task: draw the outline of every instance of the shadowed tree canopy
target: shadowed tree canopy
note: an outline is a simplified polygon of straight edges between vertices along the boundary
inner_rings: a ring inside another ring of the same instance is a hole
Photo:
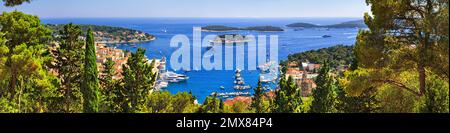
[[[23,4],[24,2],[28,2],[28,3],[32,0],[1,0],[3,1],[5,6],[9,6],[10,7]]]
[[[365,13],[365,21],[370,30],[364,30],[359,33],[354,51],[360,67],[371,70],[372,74],[368,78],[369,82],[394,85],[410,92],[418,96],[423,96],[426,91],[426,80],[431,73],[437,75],[443,80],[448,82],[449,76],[449,63],[448,24],[448,0],[366,0],[367,4],[371,6],[372,15]],[[412,72],[418,75],[417,79],[419,83],[418,87],[412,86],[408,86],[405,82],[401,81],[399,75],[403,72]]]

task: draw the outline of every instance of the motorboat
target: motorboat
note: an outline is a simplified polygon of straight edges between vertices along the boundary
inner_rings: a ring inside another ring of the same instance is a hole
[[[163,77],[163,79],[169,82],[174,83],[186,81],[190,78],[189,77],[185,75],[175,73],[175,72],[168,71],[164,73],[162,73]]]

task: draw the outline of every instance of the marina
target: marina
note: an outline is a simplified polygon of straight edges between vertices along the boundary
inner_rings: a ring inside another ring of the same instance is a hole
[[[238,68],[235,72],[235,80],[234,82],[235,86],[233,88],[236,90],[246,90],[251,89],[251,86],[245,85],[245,82],[242,76],[241,75],[241,70],[239,69]]]
[[[249,92],[230,92],[220,93],[214,92],[209,95],[211,96],[216,96],[220,98],[227,98],[239,96],[251,96],[251,93]]]
[[[258,66],[258,68],[260,71],[260,75],[259,80],[263,83],[275,82],[279,77],[279,67],[277,62],[273,61],[270,61],[262,65]]]

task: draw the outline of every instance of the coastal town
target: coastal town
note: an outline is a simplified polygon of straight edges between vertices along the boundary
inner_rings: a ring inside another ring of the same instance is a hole
[[[100,43],[109,44],[128,44],[143,43],[152,41],[156,39],[156,37],[144,32],[129,30],[124,30],[122,31],[115,31],[118,33],[111,33],[103,31],[98,31],[94,32],[96,42]]]
[[[291,77],[294,79],[302,93],[302,97],[307,97],[311,96],[312,92],[317,86],[314,80],[318,75],[318,71],[321,65],[320,64],[305,62],[300,63],[294,62],[289,62],[287,66],[286,77]],[[99,72],[103,72],[103,63],[110,59],[115,62],[114,69],[117,73],[112,79],[121,79],[122,77],[123,66],[127,63],[128,59],[131,55],[130,53],[112,46],[102,43],[96,43],[97,59],[97,64]],[[157,80],[154,89],[156,91],[160,91],[165,88],[171,83],[176,83],[185,81],[190,78],[185,75],[179,74],[166,70],[166,58],[162,57],[161,59],[147,59],[149,64],[154,61],[154,72],[157,73]],[[248,90],[254,88],[248,85],[245,85],[244,79],[240,76],[240,70],[236,70],[235,83],[234,92],[220,93],[215,93],[211,94],[224,99],[224,105],[231,106],[237,102],[247,103],[250,104],[252,100],[252,94],[248,92],[241,92],[244,90]],[[258,68],[261,72],[260,81],[264,83],[275,82],[279,77],[278,72],[279,65],[274,62],[268,62],[268,63],[258,66]],[[265,96],[268,98],[273,98],[276,92],[279,88],[272,89],[265,87]]]
[[[118,49],[115,47],[110,47],[105,44],[101,43],[96,43],[96,49],[97,63],[98,71],[102,72],[104,69],[102,64],[106,62],[109,58],[110,59],[114,62],[115,62],[114,69],[116,73],[113,77],[113,79],[120,79],[123,77],[121,74],[123,71],[123,66],[127,64],[128,59],[131,55],[131,53],[127,52],[123,51],[125,50]],[[179,74],[171,71],[167,71],[166,66],[166,59],[167,58],[163,57],[160,59],[149,59],[147,58],[149,64],[154,63],[153,69],[153,73],[157,73],[157,79],[156,84],[154,88],[154,90],[159,91],[164,88],[166,88],[169,84],[170,83],[176,83],[185,81],[190,78],[185,75]],[[100,76],[104,74],[100,73]]]

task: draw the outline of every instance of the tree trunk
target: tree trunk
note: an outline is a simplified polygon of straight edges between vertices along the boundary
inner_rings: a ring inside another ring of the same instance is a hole
[[[426,88],[426,78],[425,69],[422,64],[420,64],[418,69],[419,75],[419,96],[423,96],[425,92]]]

